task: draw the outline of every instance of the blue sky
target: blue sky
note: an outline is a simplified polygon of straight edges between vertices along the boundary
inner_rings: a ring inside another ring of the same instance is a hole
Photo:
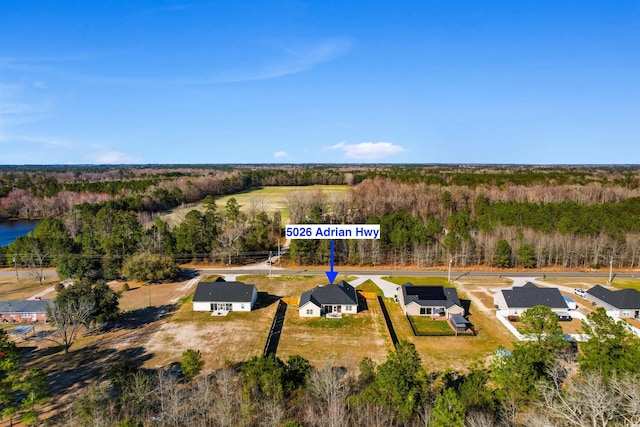
[[[428,163],[640,164],[640,1],[374,1],[99,1],[1,0],[0,5],[0,164],[137,163]]]

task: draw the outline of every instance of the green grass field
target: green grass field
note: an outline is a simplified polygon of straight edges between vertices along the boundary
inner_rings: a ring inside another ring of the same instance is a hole
[[[417,334],[426,336],[429,335],[456,335],[446,320],[434,320],[427,316],[410,316],[409,320]]]
[[[271,186],[226,196],[216,198],[216,203],[219,210],[223,211],[226,204],[231,197],[235,198],[239,205],[242,212],[248,213],[253,209],[260,211],[265,211],[271,214],[276,211],[280,211],[283,223],[289,219],[289,214],[287,202],[287,197],[290,193],[298,191],[303,192],[307,192],[322,191],[329,200],[333,194],[342,194],[347,192],[349,187],[345,185],[315,185],[313,186]],[[186,208],[178,208],[167,214],[161,215],[160,218],[171,226],[176,226],[181,222],[189,211],[194,210],[205,211],[201,202]]]

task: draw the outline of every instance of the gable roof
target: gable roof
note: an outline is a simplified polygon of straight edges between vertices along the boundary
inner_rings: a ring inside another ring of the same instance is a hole
[[[599,285],[596,285],[587,291],[587,293],[619,309],[640,309],[640,292],[634,289],[610,290]]]
[[[46,313],[46,306],[53,300],[9,300],[7,301],[0,301],[0,313]]]
[[[448,309],[455,305],[462,307],[455,288],[446,288],[442,286],[417,286],[410,283],[407,283],[401,286],[405,305],[408,305],[412,302],[424,307],[443,306]]]
[[[240,282],[234,282],[217,281],[213,282],[199,282],[195,291],[192,302],[245,302],[250,303],[252,299],[254,290],[256,289],[255,285],[251,285]]]
[[[302,293],[299,304],[299,308],[307,303],[311,302],[318,306],[335,304],[336,305],[358,305],[357,295],[354,287],[345,281],[342,281],[336,284],[329,284],[321,286],[317,286],[310,290]]]
[[[507,307],[512,308],[529,308],[537,305],[541,305],[558,309],[569,309],[558,288],[542,288],[538,287],[532,283],[528,282],[525,285],[502,290]]]

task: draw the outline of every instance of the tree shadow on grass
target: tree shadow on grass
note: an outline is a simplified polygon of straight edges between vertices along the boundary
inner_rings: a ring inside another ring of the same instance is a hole
[[[100,332],[117,330],[120,329],[136,329],[156,322],[169,316],[177,310],[178,306],[175,304],[166,304],[166,305],[143,308],[125,312],[116,320],[106,325]]]

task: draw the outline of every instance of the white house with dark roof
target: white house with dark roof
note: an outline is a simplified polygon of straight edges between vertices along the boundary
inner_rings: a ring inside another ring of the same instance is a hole
[[[401,290],[398,294],[398,301],[403,308],[405,315],[418,316],[444,317],[448,319],[453,315],[457,315],[464,316],[464,309],[460,301],[455,288],[446,288],[442,286],[417,286],[410,283],[407,283],[401,286]]]
[[[195,291],[193,299],[193,311],[200,311],[221,312],[238,311],[251,311],[254,306],[257,299],[257,290],[255,285],[251,285],[240,282],[227,282],[221,279],[211,282],[199,282]]]
[[[609,316],[619,318],[640,318],[640,291],[633,289],[611,290],[597,284],[586,292],[586,299],[596,306],[604,308]]]
[[[358,310],[358,300],[355,288],[345,281],[342,281],[336,284],[329,284],[321,286],[317,286],[310,290],[302,293],[299,303],[298,309],[300,317],[318,317],[328,314],[355,314]]]
[[[568,305],[559,290],[555,288],[538,287],[532,283],[528,282],[525,285],[501,290],[494,294],[494,304],[497,309],[505,312],[506,315],[520,315],[533,306],[541,305],[549,307],[553,312],[564,312],[568,310]]]
[[[52,300],[9,300],[7,301],[0,301],[0,318],[2,322],[22,323],[25,322],[47,322],[46,307]]]

